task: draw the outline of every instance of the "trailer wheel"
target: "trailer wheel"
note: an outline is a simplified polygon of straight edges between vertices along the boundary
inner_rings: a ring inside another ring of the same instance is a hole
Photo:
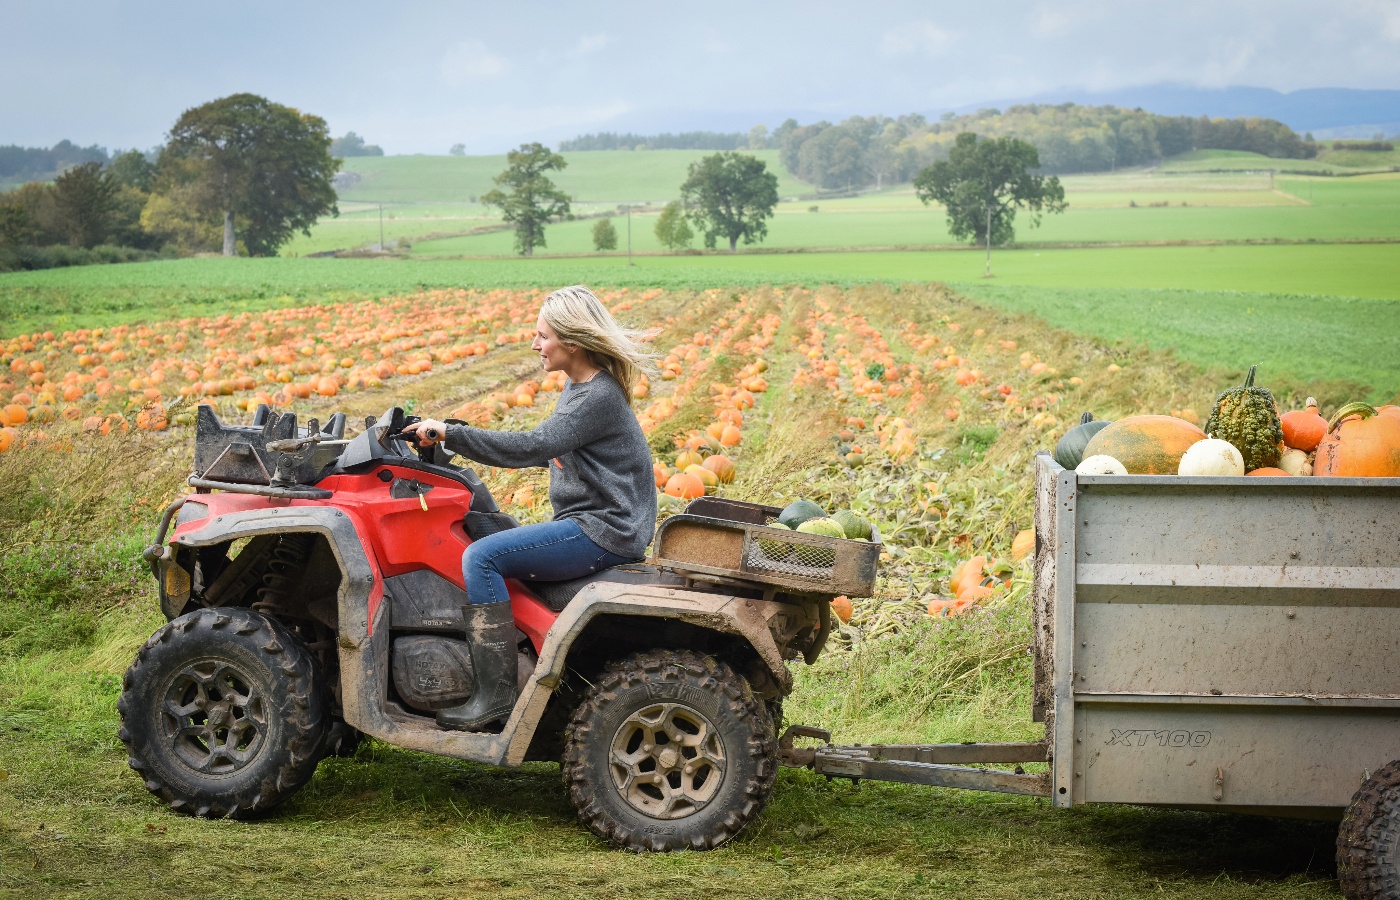
[[[1400,761],[1395,761],[1370,774],[1352,798],[1339,829],[1337,852],[1338,880],[1344,895],[1352,900],[1400,900]]]
[[[246,608],[201,609],[181,616],[161,627],[143,646],[126,674],[118,709],[122,720],[119,736],[128,749],[130,767],[140,775],[147,788],[176,811],[207,818],[247,818],[279,805],[311,777],[323,750],[330,720],[311,654],[292,632],[265,616]]]
[[[742,676],[711,656],[689,651],[648,651],[606,667],[575,712],[566,735],[563,774],[580,819],[599,836],[623,848],[636,851],[708,850],[727,842],[762,812],[770,797],[776,776],[776,747],[769,713]]]

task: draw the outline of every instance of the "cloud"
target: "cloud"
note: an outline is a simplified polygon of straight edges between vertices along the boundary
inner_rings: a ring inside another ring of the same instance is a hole
[[[1032,26],[1035,33],[1044,37],[1057,37],[1068,32],[1074,24],[1075,18],[1068,11],[1060,7],[1041,6],[1036,12],[1032,21]]]
[[[600,33],[592,35],[585,35],[580,38],[574,49],[576,55],[585,55],[600,51],[615,40],[609,35]]]
[[[509,63],[503,58],[491,53],[480,40],[458,42],[444,54],[439,64],[440,72],[444,82],[450,86],[459,87],[497,78],[506,72]]]
[[[953,46],[955,35],[927,20],[911,22],[886,32],[882,42],[882,51],[887,56],[901,56],[919,54],[937,56]]]

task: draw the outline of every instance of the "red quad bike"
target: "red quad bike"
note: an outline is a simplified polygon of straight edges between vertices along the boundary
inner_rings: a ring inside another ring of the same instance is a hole
[[[880,546],[765,527],[778,509],[705,497],[661,524],[649,565],[626,565],[568,582],[508,582],[519,644],[519,699],[499,731],[463,732],[439,728],[434,711],[464,703],[473,692],[461,558],[470,541],[518,524],[500,511],[480,478],[439,446],[411,449],[400,433],[415,420],[394,407],[346,441],[344,414],[299,429],[296,416],[258,408],[251,427],[225,425],[203,405],[198,410],[192,494],[172,502],[146,552],[167,622],[145,643],[127,673],[118,707],[131,767],[172,810],[205,817],[253,817],[282,803],[311,777],[321,758],[352,753],[365,735],[405,748],[506,767],[530,760],[558,760],[580,819],[605,840],[632,850],[707,849],[728,841],[763,811],[773,787],[779,760],[781,705],[793,682],[785,660],[815,661],[833,625],[828,603],[834,594],[869,595]]]

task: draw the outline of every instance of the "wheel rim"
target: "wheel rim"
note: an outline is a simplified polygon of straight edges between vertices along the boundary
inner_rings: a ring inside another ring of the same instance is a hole
[[[166,691],[162,718],[164,737],[176,756],[193,770],[207,774],[228,774],[240,770],[255,759],[264,745],[267,727],[264,698],[244,672],[224,660],[203,660],[187,664],[172,678]]]
[[[672,703],[662,703],[648,706],[632,714],[618,729],[611,744],[610,766],[615,785],[621,797],[636,810],[656,819],[678,819],[694,814],[705,807],[716,795],[724,779],[726,759],[723,743],[716,728],[707,717],[690,707]]]

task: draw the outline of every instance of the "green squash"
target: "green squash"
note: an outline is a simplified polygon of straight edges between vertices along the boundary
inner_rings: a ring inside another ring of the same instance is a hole
[[[1080,424],[1069,430],[1058,442],[1053,454],[1055,461],[1064,468],[1070,470],[1076,469],[1083,458],[1084,448],[1093,436],[1112,423],[1106,420],[1095,420],[1091,412],[1084,412],[1081,418]]]
[[[815,518],[823,518],[828,515],[822,507],[808,500],[800,499],[785,507],[777,518],[777,522],[787,528],[795,530],[802,523]]]
[[[1209,437],[1224,440],[1235,446],[1242,455],[1246,472],[1265,467],[1277,467],[1284,447],[1281,423],[1274,398],[1269,390],[1253,385],[1257,366],[1252,365],[1242,386],[1226,390],[1219,395],[1204,429]]]

